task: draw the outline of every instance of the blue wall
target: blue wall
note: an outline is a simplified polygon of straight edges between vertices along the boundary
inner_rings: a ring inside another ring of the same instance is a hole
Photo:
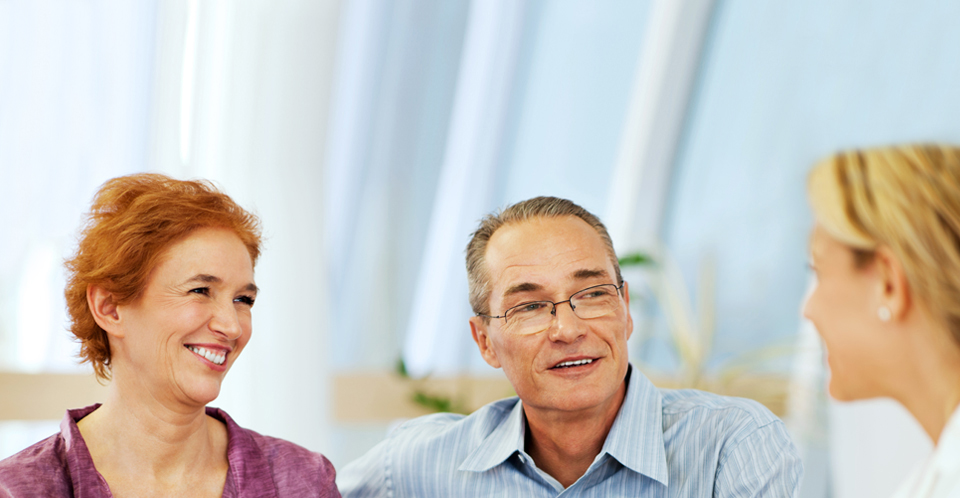
[[[811,219],[805,199],[805,175],[814,161],[840,148],[922,140],[960,143],[960,30],[956,29],[960,3],[927,0],[914,2],[813,0],[802,2],[718,1],[708,36],[695,94],[688,111],[685,135],[676,161],[663,237],[683,268],[688,285],[694,285],[700,260],[707,255],[717,260],[717,360],[795,334],[799,325],[799,308],[807,284],[806,249]]]

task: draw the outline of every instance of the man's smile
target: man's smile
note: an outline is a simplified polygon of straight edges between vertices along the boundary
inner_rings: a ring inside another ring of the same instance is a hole
[[[556,363],[550,368],[550,370],[575,368],[593,363],[600,359],[596,357],[585,357],[582,356],[578,357],[566,358]]]

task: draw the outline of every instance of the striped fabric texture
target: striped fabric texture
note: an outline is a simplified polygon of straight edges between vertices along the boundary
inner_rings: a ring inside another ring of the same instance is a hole
[[[404,423],[364,456],[338,471],[337,483],[344,498],[379,497],[406,498],[445,497],[515,497],[520,498],[575,497],[796,497],[802,473],[800,458],[781,421],[758,402],[690,390],[660,390],[631,366],[626,397],[601,451],[585,474],[568,488],[538,468],[524,449],[525,425],[521,401],[516,397],[493,402],[468,416],[449,414],[428,415]]]

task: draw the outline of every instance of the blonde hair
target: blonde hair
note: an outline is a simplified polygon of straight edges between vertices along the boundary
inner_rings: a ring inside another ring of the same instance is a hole
[[[535,218],[554,218],[568,216],[578,217],[595,229],[606,247],[610,259],[614,267],[618,286],[623,283],[620,269],[612,241],[603,223],[594,215],[580,206],[566,199],[541,196],[516,203],[483,218],[478,228],[472,235],[466,249],[466,267],[468,276],[469,300],[475,314],[489,315],[489,305],[490,287],[489,276],[485,264],[485,254],[488,242],[497,229],[507,224],[517,223]]]
[[[920,300],[949,331],[960,345],[960,149],[954,146],[918,144],[845,151],[823,160],[814,167],[808,178],[808,194],[817,222],[829,234],[852,249],[860,266],[871,259],[879,245],[887,246],[903,265],[909,284]]]

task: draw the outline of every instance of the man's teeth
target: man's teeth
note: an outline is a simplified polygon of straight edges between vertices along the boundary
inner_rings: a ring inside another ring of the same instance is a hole
[[[587,364],[592,363],[593,359],[585,359],[581,360],[569,361],[557,364],[554,368],[561,368],[574,366],[578,366]]]
[[[190,346],[186,347],[196,354],[203,357],[214,364],[221,365],[225,362],[226,357],[226,353],[216,353],[212,351],[202,347]]]

